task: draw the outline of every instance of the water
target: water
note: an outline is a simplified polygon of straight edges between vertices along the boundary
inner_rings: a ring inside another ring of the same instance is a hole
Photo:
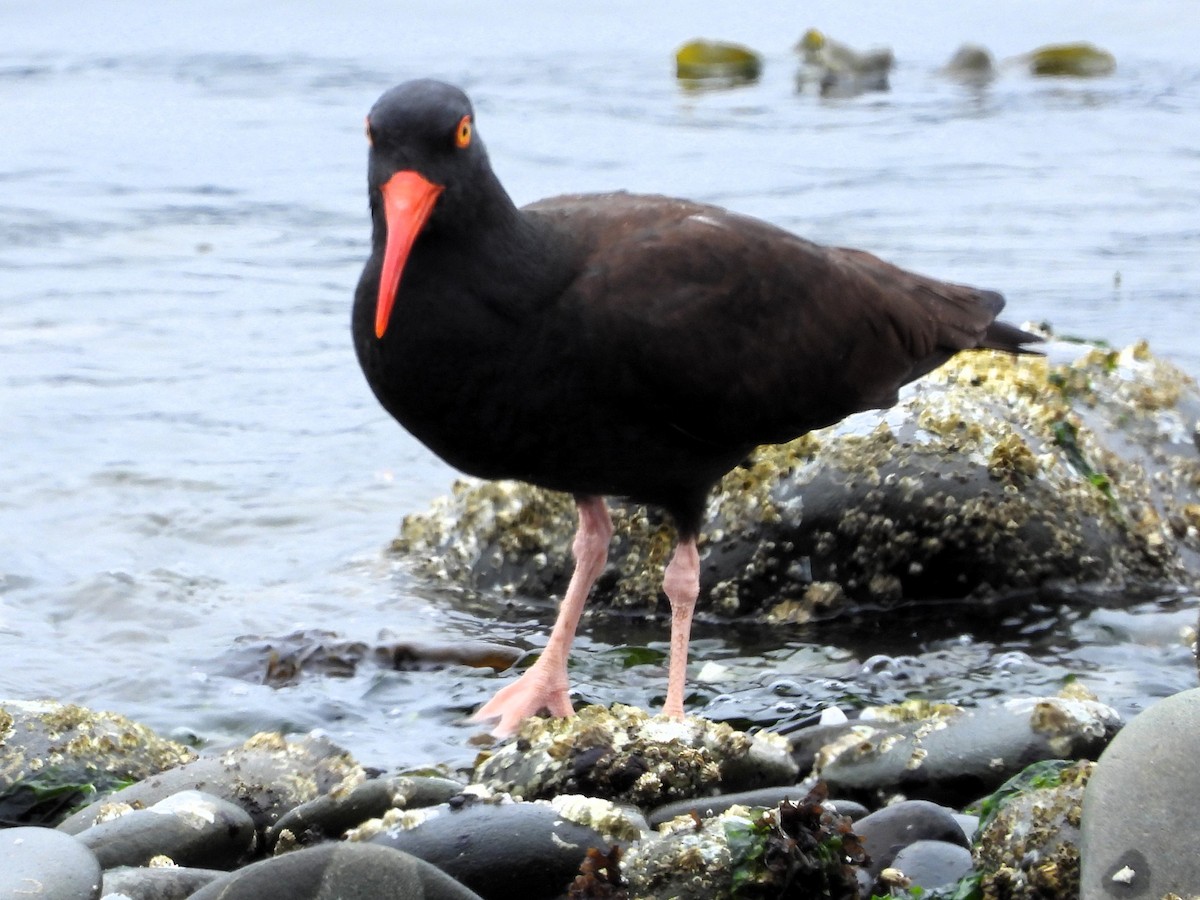
[[[1060,330],[1126,343],[1142,337],[1193,375],[1200,372],[1194,325],[1200,292],[1200,65],[1194,60],[1195,11],[1172,2],[964,4],[757,4],[753,12],[725,3],[475,4],[462,2],[242,4],[233,0],[158,8],[128,1],[91,5],[0,3],[6,34],[0,60],[0,697],[50,697],[118,710],[166,731],[216,741],[266,728],[325,729],[371,765],[469,761],[473,729],[461,716],[496,687],[485,671],[387,671],[365,664],[350,678],[313,676],[277,690],[235,676],[223,660],[240,639],[324,628],[347,640],[488,638],[529,646],[542,638],[553,611],[537,604],[456,597],[415,585],[383,551],[405,513],[420,510],[455,477],[382,414],[361,379],[348,341],[349,300],[367,245],[362,117],[381,91],[410,76],[442,76],[469,89],[497,171],[519,203],[566,191],[628,188],[717,201],[828,242],[864,247],[911,268],[1004,290],[1014,320],[1051,320]],[[1105,607],[898,613],[889,619],[783,631],[698,628],[695,707],[748,722],[801,714],[822,702],[888,700],[913,692],[969,700],[1055,687],[1073,672],[1126,713],[1195,682],[1195,668],[1178,632],[1195,621],[1195,598],[1111,598]],[[1117,54],[1118,74],[1098,81],[1036,81],[1011,68],[985,92],[968,91],[935,74],[962,40],[984,42],[1001,59],[1050,41],[1089,39]],[[831,102],[794,94],[791,43],[811,24],[859,46],[891,43],[899,59],[891,93]],[[588,623],[575,672],[585,700],[653,702],[661,689],[661,664],[623,665],[625,644],[662,646],[666,624],[624,621]],[[744,41],[767,56],[761,83],[727,93],[685,94],[673,83],[670,52],[698,35]]]

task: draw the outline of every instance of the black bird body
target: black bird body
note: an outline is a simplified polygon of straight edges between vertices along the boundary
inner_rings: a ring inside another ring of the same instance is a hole
[[[623,194],[558,196],[517,209],[493,174],[481,143],[470,133],[474,114],[465,96],[450,86],[426,81],[406,83],[382,96],[368,118],[373,246],[354,298],[353,333],[359,360],[377,399],[401,424],[451,465],[484,479],[514,478],[589,499],[618,495],[666,509],[693,550],[707,495],[717,480],[758,445],[786,441],[861,410],[892,405],[902,385],[932,370],[963,349],[990,347],[1016,352],[1034,336],[993,320],[1004,304],[1000,295],[909,273],[861,251],[819,246],[772,225],[708,205],[663,197]],[[411,184],[421,214],[391,212]],[[414,218],[410,248],[393,249],[404,218]],[[467,145],[449,140],[465,122]]]

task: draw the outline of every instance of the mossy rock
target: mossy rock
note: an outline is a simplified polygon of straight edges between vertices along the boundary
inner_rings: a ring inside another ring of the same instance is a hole
[[[697,39],[688,42],[678,49],[675,54],[677,78],[683,81],[708,83],[737,84],[751,83],[758,79],[762,70],[762,60],[759,54],[748,48],[734,43]]]
[[[1029,56],[1030,71],[1037,76],[1055,76],[1098,77],[1108,75],[1115,71],[1116,65],[1115,57],[1111,53],[1086,42],[1070,43],[1044,46],[1033,51]]]

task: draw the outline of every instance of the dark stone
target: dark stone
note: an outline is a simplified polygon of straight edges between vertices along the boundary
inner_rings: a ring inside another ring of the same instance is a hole
[[[146,777],[195,758],[193,751],[119,715],[51,701],[0,700],[0,824],[56,824],[71,810],[118,785]]]
[[[883,808],[864,817],[854,824],[854,830],[870,858],[868,870],[873,877],[877,877],[882,870],[892,865],[897,854],[909,845],[922,840],[944,841],[965,848],[970,846],[954,816],[953,811],[931,802],[920,800],[908,800]]]
[[[95,900],[101,896],[101,866],[94,854],[77,840],[52,829],[37,827],[15,827],[0,831],[0,900],[26,900],[31,896],[69,900]]]
[[[918,840],[901,849],[891,863],[891,868],[898,869],[915,885],[928,891],[952,885],[972,871],[973,863],[971,852],[959,844],[938,840]]]
[[[1096,758],[1120,727],[1120,718],[1113,709],[1092,700],[1055,697],[1020,698],[977,709],[938,706],[926,718],[864,718],[836,727],[818,726],[828,749],[817,773],[834,794],[876,805],[895,793],[959,807],[994,790],[1035,761],[1063,758]],[[802,731],[791,737],[810,753],[812,744]]]
[[[177,866],[157,867],[120,867],[105,871],[103,877],[103,895],[116,894],[131,900],[184,900],[201,888],[226,875],[224,871]]]
[[[345,784],[360,781],[364,773],[349,755],[324,738],[310,736],[289,741],[276,734],[264,733],[253,737],[240,746],[202,757],[129,786],[81,810],[64,821],[58,828],[70,834],[76,834],[92,826],[110,802],[125,803],[136,808],[148,807],[174,794],[187,790],[198,790],[237,804],[250,814],[258,829],[265,830],[287,811]]]
[[[734,805],[753,807],[776,808],[784,799],[794,802],[804,799],[811,789],[811,783],[791,786],[762,788],[754,790],[723,794],[713,797],[689,799],[666,804],[653,810],[647,817],[650,827],[656,828],[663,823],[682,815],[694,815],[705,818],[720,814]],[[853,801],[829,800],[824,804],[838,815],[847,816],[853,820],[868,814],[866,807]]]
[[[146,865],[154,856],[166,856],[178,865],[229,870],[245,861],[255,848],[256,832],[253,820],[240,806],[201,792],[188,790],[171,796],[144,810],[135,810],[95,825],[79,833],[76,838],[95,853],[103,868]]]
[[[1089,898],[1159,898],[1171,893],[1186,897],[1195,894],[1200,883],[1200,858],[1194,846],[1196,808],[1200,808],[1200,769],[1197,765],[1196,735],[1200,733],[1200,689],[1190,689],[1157,702],[1134,718],[1102,754],[1086,787],[1083,804],[1080,841],[1082,896]]]
[[[411,856],[382,846],[350,843],[331,843],[300,850],[254,864],[227,875],[194,893],[189,900],[266,900],[271,897],[291,900],[465,900],[480,900],[479,896],[433,866]]]
[[[325,794],[286,813],[266,832],[267,847],[270,851],[285,832],[290,833],[292,840],[301,845],[318,843],[325,839],[341,837],[346,831],[370,819],[382,817],[385,812],[394,808],[414,809],[444,803],[462,791],[463,785],[450,779],[419,776],[398,776],[393,778],[372,780],[362,783],[348,793],[335,795]]]
[[[578,873],[590,847],[605,851],[618,840],[608,839],[591,828],[569,821],[547,803],[522,802],[518,803],[474,803],[457,810],[446,810],[414,827],[388,830],[374,837],[370,842],[398,849],[428,861],[489,900],[559,898]]]

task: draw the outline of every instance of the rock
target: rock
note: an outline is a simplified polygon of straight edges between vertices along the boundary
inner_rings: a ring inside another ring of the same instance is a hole
[[[647,817],[650,826],[656,828],[666,822],[683,815],[705,818],[714,816],[735,805],[751,808],[776,808],[784,801],[793,802],[807,797],[814,783],[803,783],[795,785],[771,787],[722,794],[710,797],[686,799],[662,805],[654,809]],[[844,800],[826,800],[825,807],[835,815],[848,817],[853,821],[867,814],[867,809],[857,802]]]
[[[51,829],[38,827],[14,827],[0,830],[0,900],[25,900],[30,897],[44,897],[56,900],[94,900],[101,896],[101,866],[92,852],[73,838]]]
[[[1115,71],[1116,65],[1115,58],[1111,53],[1085,42],[1043,46],[1030,53],[1027,58],[1031,73],[1038,76],[1064,76],[1091,77],[1106,76]]]
[[[513,738],[476,767],[475,780],[523,799],[550,798],[566,792],[629,802],[645,808],[671,800],[779,784],[794,784],[797,769],[785,740],[764,731],[752,736],[727,726],[692,716],[680,722],[616,703],[611,710],[598,706],[584,707],[574,718],[527,719]]]
[[[907,800],[885,807],[867,815],[854,824],[854,830],[869,858],[867,869],[872,877],[877,877],[886,868],[891,867],[897,854],[906,847],[918,841],[940,841],[967,848],[969,844],[955,818],[952,810],[924,800]]]
[[[381,818],[389,809],[413,809],[445,803],[463,790],[464,785],[449,779],[419,776],[399,776],[391,778],[370,780],[356,786],[348,792],[322,795],[287,812],[267,831],[267,850],[273,850],[277,842],[286,841],[291,846],[304,845],[342,836],[346,831],[370,819]]]
[[[191,895],[191,900],[270,900],[275,897],[290,900],[447,900],[479,900],[479,896],[428,863],[386,847],[358,844],[330,843],[298,851],[250,865],[213,882]]]
[[[259,830],[265,830],[287,811],[322,794],[348,790],[365,779],[365,773],[350,756],[324,738],[311,736],[290,741],[275,733],[263,733],[221,753],[205,756],[127,787],[75,813],[58,827],[65,832],[75,834],[91,827],[113,802],[136,808],[148,807],[180,791],[199,790],[237,804],[249,813]]]
[[[1200,477],[1193,427],[1200,414],[1200,393],[1191,379],[1138,344],[1119,352],[1104,347],[1060,341],[1045,345],[1050,357],[1014,357],[986,352],[962,354],[904,391],[904,399],[888,412],[860,414],[785,445],[759,448],[750,463],[728,474],[711,500],[702,538],[701,612],[769,623],[797,623],[840,615],[878,615],[899,601],[995,595],[1107,580],[1110,585],[1194,585],[1200,566],[1200,516],[1192,486]],[[408,516],[394,545],[424,577],[488,591],[546,598],[562,591],[572,568],[569,549],[576,521],[571,497],[522,485],[462,481],[429,514]],[[612,513],[617,530],[608,567],[592,592],[592,607],[656,608],[672,534],[661,516],[644,508],[615,505]]]
[[[184,900],[200,889],[228,873],[220,870],[193,868],[169,865],[148,867],[121,867],[105,870],[103,877],[103,898],[115,895],[123,900]]]
[[[973,44],[962,44],[943,69],[942,73],[948,77],[968,85],[979,86],[991,81],[995,76],[995,66],[991,53],[984,47]]]
[[[996,794],[981,803],[981,825],[973,848],[980,889],[985,897],[1002,897],[1014,900],[1073,900],[1080,897],[1080,870],[1079,829],[1084,789],[1096,764],[1090,761],[1071,762],[1056,760],[1035,764],[1008,782]],[[1099,895],[1084,893],[1090,899]]]
[[[0,701],[0,822],[55,824],[73,807],[130,780],[141,779],[196,758],[192,750],[156,735],[152,730],[118,715],[50,701]]]
[[[105,869],[121,866],[144,866],[157,857],[165,857],[177,865],[229,870],[246,861],[256,846],[255,824],[249,815],[238,805],[198,791],[188,790],[170,796],[145,809],[120,808],[115,804],[108,804],[109,816],[77,834],[75,838],[92,850]]]
[[[503,795],[490,801],[468,800],[454,809],[448,806],[409,813],[394,811],[381,820],[351,832],[351,840],[365,840],[400,850],[431,863],[485,898],[553,899],[563,894],[578,872],[590,848],[606,850],[614,845],[623,847],[642,836],[637,824],[610,803],[566,794],[551,801],[515,802]]]
[[[953,886],[973,870],[973,859],[970,850],[960,844],[937,840],[921,839],[903,847],[889,864],[891,868],[903,873],[909,884],[917,886],[927,891]]]
[[[824,793],[818,790],[798,803],[784,803],[775,809],[759,810],[736,806],[698,823],[685,816],[663,826],[657,839],[645,840],[631,848],[620,861],[620,870],[632,897],[710,900],[747,896],[789,896],[788,887],[803,886],[802,897],[858,898],[859,890],[857,873],[864,855],[847,818],[836,816],[823,806]]]
[[[1081,819],[1082,895],[1087,898],[1162,897],[1172,893],[1185,897],[1195,895],[1200,884],[1200,859],[1194,849],[1195,811],[1200,804],[1200,772],[1197,767],[1196,735],[1200,733],[1200,689],[1190,689],[1157,702],[1134,718],[1101,756],[1086,788]]]
[[[863,52],[831,39],[815,28],[809,28],[793,48],[801,57],[803,66],[796,78],[797,89],[803,91],[809,85],[816,85],[821,95],[827,97],[849,97],[870,91],[885,91],[889,89],[889,74],[894,64],[894,57],[890,48],[876,48]]]
[[[695,83],[693,86],[733,86],[757,81],[762,69],[762,61],[760,55],[742,45],[726,42],[715,42],[697,39],[684,44],[676,52],[676,77],[682,81]]]
[[[803,757],[813,759],[813,774],[822,778],[837,795],[876,805],[895,793],[958,807],[993,790],[1036,760],[1098,756],[1121,725],[1118,713],[1074,688],[1064,697],[1017,698],[994,705],[972,709],[917,701],[896,706],[869,708],[858,719],[840,726],[817,726],[813,741],[802,730],[791,737]]]

